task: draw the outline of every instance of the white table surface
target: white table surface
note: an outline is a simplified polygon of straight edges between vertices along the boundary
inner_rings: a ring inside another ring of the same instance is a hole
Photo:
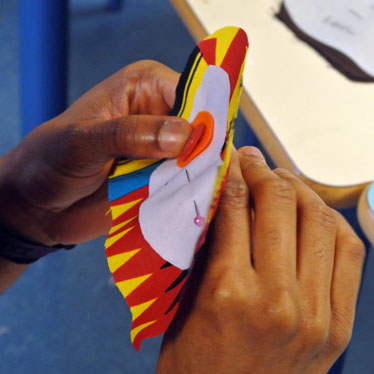
[[[244,77],[244,88],[249,96],[284,149],[297,170],[308,179],[324,185],[343,187],[366,183],[374,180],[374,83],[353,83],[329,65],[326,60],[305,43],[298,40],[288,28],[273,16],[281,5],[281,0],[185,0],[209,34],[222,27],[229,25],[240,26],[247,32],[250,46]]]

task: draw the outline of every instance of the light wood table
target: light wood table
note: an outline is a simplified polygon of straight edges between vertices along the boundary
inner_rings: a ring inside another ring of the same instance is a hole
[[[200,40],[217,29],[229,25],[241,26],[247,33],[250,45],[244,77],[244,90],[241,103],[241,110],[266,150],[277,166],[289,169],[303,178],[330,205],[337,208],[354,206],[363,190],[374,178],[374,83],[359,83],[350,81],[329,65],[323,58],[304,42],[299,41],[287,27],[273,16],[281,5],[281,0],[170,0],[196,40]]]

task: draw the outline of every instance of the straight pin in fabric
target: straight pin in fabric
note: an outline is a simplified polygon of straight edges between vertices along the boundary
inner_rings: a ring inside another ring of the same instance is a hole
[[[195,200],[193,200],[195,210],[196,214],[196,216],[194,219],[194,224],[199,227],[200,227],[204,226],[205,222],[205,218],[200,215],[199,212],[197,204]],[[187,169],[185,169],[186,176],[189,183],[190,183],[190,177]]]

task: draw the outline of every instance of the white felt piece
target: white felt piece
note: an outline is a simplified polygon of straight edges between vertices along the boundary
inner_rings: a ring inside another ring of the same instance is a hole
[[[143,236],[150,245],[161,257],[175,266],[183,270],[190,267],[197,243],[204,228],[194,224],[194,218],[196,217],[195,202],[200,216],[206,217],[210,207],[218,170],[222,162],[220,155],[226,138],[228,110],[230,95],[230,85],[227,73],[218,66],[209,66],[205,73],[201,84],[196,93],[189,122],[193,121],[199,111],[207,111],[214,117],[214,131],[212,141],[208,148],[184,168],[178,167],[175,159],[169,160],[161,164],[151,175],[149,185],[149,196],[140,207],[139,220]]]
[[[319,41],[342,52],[353,60],[363,70],[374,77],[374,0],[285,0],[285,4],[288,11],[296,25],[310,36]]]
[[[292,31],[275,17],[281,5],[282,0],[185,0],[205,28],[208,34],[224,26],[231,25],[242,27],[248,33],[249,47],[243,81],[245,90],[264,118],[270,129],[300,173],[310,179],[320,183],[339,187],[369,182],[374,180],[374,145],[374,84],[353,82],[332,67],[310,46],[296,38]]]

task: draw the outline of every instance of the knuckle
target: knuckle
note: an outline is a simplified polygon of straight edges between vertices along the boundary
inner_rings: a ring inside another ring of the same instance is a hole
[[[211,288],[211,293],[210,297],[213,304],[217,306],[221,309],[227,307],[231,309],[236,306],[239,306],[246,302],[246,297],[243,293],[241,287],[234,281],[232,277],[228,277],[222,276],[219,281],[215,281],[215,286]]]
[[[70,123],[64,127],[62,134],[64,136],[60,137],[67,143],[65,144],[73,144],[73,145],[80,141],[82,137],[85,137],[86,133],[84,130],[84,126],[76,122],[72,123]]]
[[[336,232],[337,224],[335,215],[333,209],[330,208],[322,202],[316,201],[307,204],[305,208],[306,213],[312,223],[316,224],[325,231]]]
[[[247,208],[249,199],[248,193],[248,189],[247,185],[244,180],[236,179],[234,180],[227,180],[226,186],[224,191],[222,195],[220,205],[225,207],[234,209],[239,208]]]
[[[345,249],[341,248],[340,251],[345,251],[345,255],[348,256],[351,261],[355,263],[360,265],[364,262],[366,255],[366,249],[364,243],[357,237],[353,235],[349,235],[343,239],[343,243],[345,244]]]
[[[259,324],[260,328],[274,335],[278,335],[282,340],[292,338],[297,333],[298,319],[298,312],[293,299],[287,291],[279,292],[277,296],[272,298],[264,303],[264,308],[259,319]]]
[[[313,316],[307,320],[304,320],[300,328],[299,337],[305,348],[306,346],[308,350],[312,350],[317,351],[326,345],[329,337],[329,323],[326,318],[322,317]]]
[[[56,159],[60,158],[61,159],[69,158],[74,159],[75,155],[80,152],[79,151],[83,144],[88,144],[86,143],[90,141],[88,132],[84,124],[77,122],[73,122],[75,123],[70,123],[65,126],[62,131],[58,131],[54,140],[52,140],[51,144],[55,152],[52,154],[56,156]],[[50,153],[48,159],[52,156]]]
[[[237,296],[234,289],[227,285],[220,285],[211,290],[211,297],[210,297],[212,304],[213,305],[221,310],[224,310],[228,308],[232,308],[234,303],[235,305],[236,303]]]
[[[249,296],[248,291],[247,284],[237,279],[229,272],[221,272],[221,274],[217,273],[214,278],[210,277],[206,278],[205,285],[200,293],[198,302],[196,305],[198,312],[205,316],[209,316],[209,320],[214,322],[215,326],[230,326],[234,329],[241,328],[249,328],[253,321],[255,315],[253,312],[253,299],[254,295]]]
[[[268,167],[263,159],[257,156],[253,155],[244,155],[246,156],[242,156],[240,161],[242,169],[247,170],[245,169],[256,168],[268,168]]]
[[[157,73],[160,69],[164,68],[166,67],[162,64],[154,60],[146,59],[148,60],[143,60],[143,62],[146,67],[146,72],[147,70],[148,77],[151,77]]]
[[[112,129],[113,143],[115,150],[119,153],[123,152],[123,145],[137,145],[138,130],[137,132],[138,122],[137,117],[133,116],[131,120],[127,117],[123,118],[120,120],[115,122]]]
[[[262,189],[265,194],[270,198],[273,204],[280,205],[288,205],[296,203],[296,192],[292,185],[287,181],[282,179],[278,179],[268,178],[262,182]]]
[[[266,235],[268,244],[268,250],[273,251],[277,251],[279,250],[279,246],[285,241],[285,236],[287,235],[285,231],[278,227],[271,227],[273,228],[268,228],[270,229],[266,231]],[[282,283],[283,279],[280,277],[281,278],[277,279],[277,284],[282,287]]]
[[[331,257],[333,254],[334,247],[332,243],[326,238],[321,235],[319,235],[313,240],[312,247],[312,252],[314,256],[318,259],[323,260],[328,260],[330,255]]]
[[[237,300],[241,302],[248,299],[247,284],[243,279],[245,279],[245,274],[238,275],[238,271],[231,268],[228,264],[214,258],[210,263],[209,271],[206,277],[206,280],[208,284],[209,295],[212,300],[216,300],[223,303],[229,303],[233,300]]]

